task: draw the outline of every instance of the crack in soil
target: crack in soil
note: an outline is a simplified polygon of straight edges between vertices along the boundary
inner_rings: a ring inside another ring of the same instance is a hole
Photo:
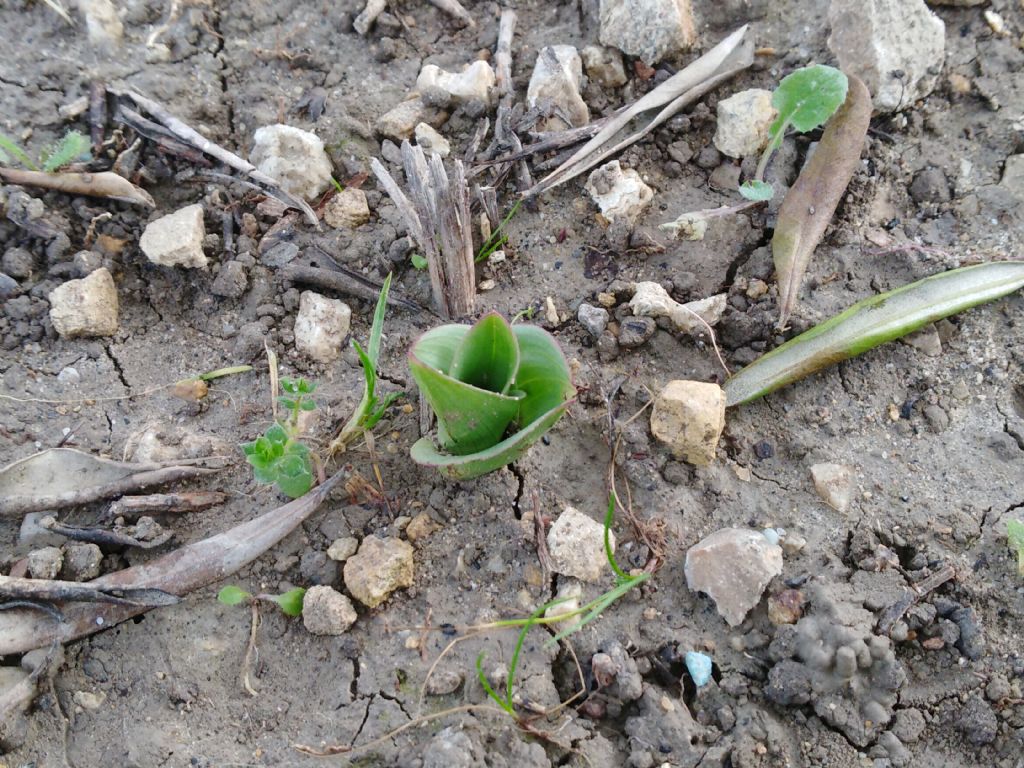
[[[104,344],[104,349],[114,368],[119,380],[124,388],[129,392],[131,391],[131,387],[126,378],[124,371],[120,362],[114,353],[112,344]]]
[[[512,505],[515,519],[522,520],[522,514],[521,501],[524,493],[525,481],[525,474],[514,463],[509,465],[511,471],[517,480],[517,489],[515,498]]]
[[[349,747],[353,748],[355,744],[362,732],[368,720],[371,707],[376,694],[371,694],[366,701],[366,706],[362,720],[356,732],[349,743]]]

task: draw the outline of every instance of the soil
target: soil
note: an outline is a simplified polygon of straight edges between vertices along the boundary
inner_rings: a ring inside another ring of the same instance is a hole
[[[519,662],[517,690],[535,706],[551,710],[580,691],[579,661],[588,693],[523,730],[502,713],[460,710],[330,762],[370,766],[957,766],[1024,766],[1024,588],[1005,538],[1007,520],[1024,512],[1024,295],[1018,294],[939,323],[940,354],[895,342],[730,413],[716,464],[701,470],[673,461],[640,417],[623,428],[617,482],[645,530],[665,533],[663,561],[652,581],[556,648],[540,628],[529,635]],[[556,428],[515,465],[469,483],[451,483],[407,458],[420,429],[405,354],[414,337],[437,322],[429,312],[389,311],[381,370],[383,391],[407,390],[408,409],[397,408],[376,428],[373,450],[356,445],[334,466],[352,480],[297,532],[226,582],[270,593],[326,581],[343,590],[339,569],[315,555],[343,536],[401,536],[409,517],[426,511],[440,527],[415,545],[415,581],[338,637],[313,636],[297,621],[264,609],[251,697],[240,684],[250,613],[215,601],[220,584],[69,646],[51,690],[44,686],[3,764],[50,766],[324,765],[294,745],[365,745],[419,715],[488,701],[473,668],[482,651],[486,670],[510,661],[515,630],[474,634],[442,657],[425,696],[427,673],[454,637],[419,626],[468,625],[529,612],[552,597],[556,582],[543,578],[533,533],[535,515],[552,520],[569,504],[601,520],[607,499],[609,409],[620,427],[670,379],[722,380],[711,345],[661,329],[638,349],[601,348],[576,320],[576,308],[619,281],[659,280],[681,301],[729,291],[729,308],[717,331],[726,361],[736,369],[779,342],[770,254],[771,212],[714,220],[703,242],[670,242],[656,226],[685,212],[736,201],[707,182],[721,160],[712,149],[716,100],[747,87],[771,88],[786,72],[809,62],[828,62],[826,3],[815,0],[694,2],[704,49],[743,22],[772,54],[619,157],[657,192],[628,244],[609,239],[577,178],[511,219],[506,264],[480,268],[497,286],[479,296],[479,309],[513,315],[529,308],[554,333],[575,368],[580,397]],[[66,237],[49,243],[8,222],[0,223],[0,252],[24,247],[34,266],[0,316],[2,393],[22,400],[0,400],[0,464],[61,444],[120,459],[156,438],[172,455],[221,447],[235,457],[227,471],[182,487],[225,491],[230,501],[215,509],[162,519],[180,542],[197,541],[282,503],[275,491],[257,485],[235,446],[258,435],[271,419],[264,342],[278,352],[282,372],[318,382],[314,445],[324,446],[361,397],[362,375],[354,351],[331,365],[316,364],[295,352],[292,330],[300,292],[261,260],[256,244],[274,222],[245,187],[175,178],[193,165],[145,144],[142,159],[159,216],[201,201],[209,232],[221,233],[222,212],[235,218],[233,252],[218,235],[207,237],[208,270],[156,267],[137,248],[149,214],[121,204],[30,190]],[[465,2],[478,25],[464,30],[430,3],[398,0],[365,39],[351,30],[362,3],[284,0],[273,3],[186,1],[160,37],[166,61],[145,45],[172,5],[148,0],[123,1],[124,44],[102,53],[40,1],[9,0],[0,10],[5,50],[0,73],[1,130],[36,152],[73,127],[89,133],[85,116],[65,121],[58,112],[101,81],[127,83],[225,147],[247,155],[255,128],[282,121],[322,136],[342,182],[357,177],[382,150],[373,123],[411,91],[422,64],[456,69],[495,46],[498,4]],[[812,264],[790,336],[864,297],[957,265],[1021,255],[1022,207],[998,184],[1006,157],[1023,151],[1024,14],[1016,1],[994,0],[1009,33],[996,35],[978,8],[936,7],[946,24],[946,63],[934,93],[904,113],[874,118],[862,164]],[[739,627],[728,627],[708,597],[687,590],[682,565],[688,546],[726,526],[784,529],[794,546],[766,595],[799,589],[826,651],[875,637],[872,622],[912,584],[950,564],[956,576],[913,606],[883,668],[834,692],[800,656],[801,635],[769,621],[766,598]],[[315,262],[317,244],[346,266],[378,279],[395,268],[397,293],[429,305],[428,276],[387,253],[404,231],[393,206],[371,178],[365,185],[373,218],[355,232],[294,226],[294,242]],[[93,246],[115,276],[121,304],[119,332],[106,340],[62,340],[49,323],[47,295],[66,278],[94,223]],[[541,46],[597,43],[596,3],[520,1],[513,55],[516,92],[521,99]],[[630,101],[693,57],[683,54],[658,66],[650,80],[628,60],[629,84],[615,91],[588,84],[583,93],[595,117]],[[846,513],[827,506],[815,491],[808,467],[825,461],[854,468],[856,493]],[[202,403],[179,400],[156,388],[195,373],[252,361],[255,372],[218,380]],[[616,522],[621,562],[642,568],[651,552],[622,518]],[[458,108],[441,129],[461,157],[480,117]],[[220,267],[242,260],[249,284],[235,299],[210,292]],[[713,680],[698,691],[684,669],[682,656],[695,649],[713,657]],[[620,661],[616,686],[597,691],[590,660],[599,650]],[[0,555],[8,566],[22,556],[18,519],[0,522]],[[104,571],[152,559],[158,552],[105,550]],[[353,338],[366,339],[371,303],[343,296],[353,309]],[[107,507],[99,504],[60,513],[71,524],[95,523]],[[812,137],[788,141],[782,160],[797,169]],[[887,708],[888,725],[859,722],[868,699]],[[299,102],[316,87],[328,95],[317,119]],[[255,214],[258,230],[242,237],[242,214]],[[498,190],[503,211],[514,198],[512,182]],[[755,279],[773,286],[764,297],[748,290]],[[558,310],[558,323],[544,319],[548,296]]]

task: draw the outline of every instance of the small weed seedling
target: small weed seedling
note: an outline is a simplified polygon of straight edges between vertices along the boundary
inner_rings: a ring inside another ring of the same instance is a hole
[[[1007,525],[1007,539],[1009,547],[1016,552],[1018,560],[1018,575],[1024,578],[1024,521],[1010,519]]]
[[[261,437],[241,446],[247,460],[253,467],[256,481],[266,484],[276,484],[279,490],[291,498],[299,498],[310,490],[313,480],[313,468],[310,450],[301,440],[300,412],[313,410],[317,407],[310,397],[316,385],[301,378],[295,380],[282,377],[280,384],[286,394],[278,398],[278,402],[287,410],[287,417],[272,424]]]
[[[500,248],[508,241],[508,237],[503,231],[505,227],[517,212],[523,199],[519,199],[515,203],[506,216],[492,233],[490,237],[481,247],[475,259],[476,264],[477,263],[487,260],[492,254]],[[427,263],[424,258],[424,265]]]
[[[491,312],[473,326],[452,324],[440,326],[425,333],[413,346],[408,354],[411,372],[422,394],[437,417],[437,438],[423,437],[412,446],[411,455],[415,462],[436,468],[449,477],[466,480],[493,471],[514,461],[558,421],[575,395],[567,362],[553,337],[538,327],[522,325],[511,326],[501,315]]]
[[[845,100],[848,87],[847,77],[838,69],[824,65],[815,65],[799,69],[782,79],[772,96],[772,104],[779,114],[770,128],[770,139],[757,167],[754,178],[741,185],[739,189],[742,196],[753,201],[769,200],[773,195],[773,188],[762,180],[770,158],[780,146],[787,130],[791,128],[805,133],[821,126],[835,113]]]
[[[342,450],[359,436],[373,429],[394,401],[405,393],[400,392],[390,393],[382,399],[378,398],[376,393],[377,373],[376,369],[379,360],[386,307],[392,277],[390,273],[385,280],[378,298],[371,327],[368,345],[365,350],[353,339],[352,344],[360,359],[364,376],[364,391],[362,399],[351,417],[330,445],[328,452],[332,455]]]
[[[41,171],[52,174],[70,163],[90,160],[90,144],[88,139],[79,132],[70,131],[58,143],[46,149],[36,163],[10,138],[0,132],[0,163],[6,164],[15,160],[26,168],[35,171]]]
[[[487,679],[483,669],[484,652],[480,653],[476,660],[477,677],[490,698],[515,719],[519,720],[514,708],[513,691],[516,670],[523,645],[530,629],[539,625],[549,625],[579,617],[572,625],[560,631],[548,640],[546,645],[555,644],[593,621],[627,592],[649,580],[651,574],[645,571],[632,576],[623,571],[615,559],[610,542],[610,531],[614,516],[616,498],[613,492],[609,499],[609,505],[604,521],[604,546],[606,558],[615,576],[615,586],[595,599],[577,609],[550,616],[543,615],[548,609],[564,602],[570,598],[561,598],[550,601],[541,606],[528,618],[497,621],[479,629],[520,626],[521,629],[510,660],[504,696],[498,694]]]
[[[229,585],[222,588],[217,595],[217,600],[223,604],[230,606],[236,606],[244,603],[250,605],[258,601],[275,603],[286,616],[296,617],[302,614],[303,601],[306,589],[299,587],[293,589],[279,595],[261,594],[254,595],[235,585]]]

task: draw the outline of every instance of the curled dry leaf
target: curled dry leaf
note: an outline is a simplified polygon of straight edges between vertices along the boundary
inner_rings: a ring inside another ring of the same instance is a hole
[[[872,110],[871,96],[866,87],[858,78],[849,75],[849,87],[845,102],[827,125],[816,150],[787,194],[780,208],[772,243],[773,258],[779,283],[780,311],[779,327],[785,327],[794,306],[810,258],[821,239],[858,165]]]

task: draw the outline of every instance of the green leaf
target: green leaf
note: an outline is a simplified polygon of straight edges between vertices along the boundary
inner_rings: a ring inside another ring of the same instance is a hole
[[[317,406],[315,402],[311,400],[302,400],[300,404],[300,410],[305,411],[310,411],[315,410]]]
[[[410,366],[413,376],[437,417],[439,428],[439,440],[444,448],[458,455],[470,454],[489,448],[500,441],[505,431],[519,412],[520,402],[518,398],[484,390],[454,379],[410,357]],[[415,346],[411,354],[416,352]]]
[[[43,171],[50,173],[57,171],[64,166],[81,159],[89,159],[90,141],[79,132],[71,131],[64,136],[56,146],[51,148],[43,156]]]
[[[289,616],[295,617],[301,615],[303,607],[303,599],[307,589],[298,587],[271,598],[281,608],[282,612]]]
[[[992,262],[952,270],[934,275],[885,293],[863,299],[846,310],[762,356],[727,380],[723,386],[728,406],[750,402],[834,363],[851,358],[883,343],[897,339],[929,323],[1024,288],[1024,262]]]
[[[1024,578],[1024,521],[1012,519],[1007,522],[1007,539],[1009,547],[1016,551],[1018,559],[1018,575]]]
[[[250,593],[234,585],[229,585],[222,588],[217,595],[217,600],[223,604],[233,606],[243,603],[251,599]]]
[[[311,394],[315,392],[317,386],[315,382],[310,382],[303,378],[300,378],[297,383],[297,389],[300,394]]]
[[[752,201],[766,201],[771,199],[774,195],[774,190],[771,185],[763,181],[756,179],[750,179],[740,186],[738,190],[743,197]]]
[[[459,324],[446,324],[432,329],[423,334],[414,344],[410,354],[423,364],[441,372],[447,372],[450,368],[456,351],[463,339],[470,330],[470,326]]]
[[[392,280],[392,273],[389,273],[382,286],[375,309],[373,321],[372,321],[367,354],[375,367],[379,359],[383,328],[387,305],[387,301]]]
[[[279,396],[277,399],[279,404],[285,408],[285,409],[290,410],[294,408],[296,403],[295,399],[284,396]]]
[[[277,475],[276,482],[278,487],[283,493],[291,498],[298,498],[306,494],[312,486],[312,475],[310,462],[307,456],[292,453],[281,458],[276,465]]]
[[[506,439],[484,450],[468,455],[452,455],[439,452],[430,437],[421,438],[412,446],[411,455],[414,461],[423,465],[435,467],[447,477],[457,480],[471,479],[498,469],[511,463],[520,457],[531,445],[542,437],[558,420],[563,414],[569,403],[568,400]]]
[[[427,268],[428,264],[427,259],[422,255],[418,253],[413,253],[410,260],[413,267],[418,270],[423,270]]]
[[[280,385],[282,390],[290,394],[299,394],[299,389],[298,382],[293,379],[285,377],[280,378]]]
[[[476,323],[465,336],[456,350],[447,374],[452,378],[486,391],[505,394],[515,380],[520,362],[519,346],[510,326],[499,313],[491,312]]]
[[[568,364],[555,339],[544,330],[535,326],[521,325],[513,328],[520,350],[520,365],[515,381],[515,388],[525,393],[516,422],[522,428],[542,417],[566,402],[576,394],[572,385]]]
[[[264,434],[265,439],[271,443],[283,445],[288,439],[288,434],[281,424],[275,422],[275,423],[268,428]]]
[[[781,135],[790,124],[799,132],[807,132],[824,124],[845,100],[848,86],[847,76],[838,69],[824,65],[814,65],[796,70],[781,81],[772,96],[772,104],[779,113],[770,130],[773,135]]]
[[[0,133],[0,149],[4,150],[19,161],[23,165],[28,169],[38,171],[38,167],[24,151],[11,139],[2,133]]]

